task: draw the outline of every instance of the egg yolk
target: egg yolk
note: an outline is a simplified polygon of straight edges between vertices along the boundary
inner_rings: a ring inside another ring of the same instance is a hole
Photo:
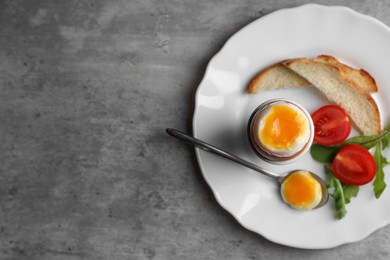
[[[321,187],[317,180],[308,172],[295,172],[287,177],[287,179],[283,182],[282,187],[282,196],[285,201],[293,207],[299,209],[311,209],[318,205],[322,198]]]
[[[271,106],[270,110],[263,120],[263,125],[260,131],[260,139],[263,144],[267,147],[278,149],[289,149],[295,146],[296,140],[302,136],[306,132],[307,128],[307,123],[303,115],[294,109],[286,105],[276,105],[272,107]]]

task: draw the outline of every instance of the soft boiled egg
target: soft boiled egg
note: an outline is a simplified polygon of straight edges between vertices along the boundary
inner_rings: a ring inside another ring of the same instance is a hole
[[[281,186],[281,192],[283,200],[287,203],[292,207],[296,209],[305,210],[309,210],[315,208],[320,202],[322,198],[322,193],[321,186],[317,180],[307,171],[296,171],[287,177],[283,182]]]
[[[269,107],[262,119],[260,120],[259,125],[258,139],[262,146],[274,154],[282,156],[287,156],[295,153],[301,149],[309,139],[310,135],[309,123],[302,111],[293,105],[288,103],[284,104],[275,104]]]
[[[299,155],[308,150],[313,139],[313,124],[309,113],[304,108],[293,102],[285,100],[273,100],[263,105],[257,110],[252,118],[250,132],[252,144],[257,152],[271,162],[277,162],[290,161],[297,158]]]

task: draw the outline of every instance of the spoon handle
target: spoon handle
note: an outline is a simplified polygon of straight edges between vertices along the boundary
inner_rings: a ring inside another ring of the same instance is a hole
[[[233,161],[237,163],[245,166],[251,169],[273,178],[278,179],[282,176],[278,175],[262,168],[254,164],[240,158],[234,155],[222,150],[194,137],[187,135],[175,129],[169,128],[167,128],[166,131],[168,134],[189,144],[199,148],[205,151],[207,151],[216,154]]]

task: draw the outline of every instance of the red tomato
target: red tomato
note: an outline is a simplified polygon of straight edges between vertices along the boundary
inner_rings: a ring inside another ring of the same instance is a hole
[[[375,177],[376,173],[376,164],[375,160],[372,155],[368,150],[361,146],[352,144],[353,145],[347,145],[341,148],[338,152],[333,161],[332,166],[332,170],[336,178],[337,178],[343,183],[355,186],[363,185],[371,181]]]
[[[314,125],[314,142],[323,145],[332,145],[340,143],[344,141],[349,135],[351,131],[351,124],[347,115],[345,111],[340,107],[336,105],[327,105],[322,107],[317,110],[312,114],[312,118]]]

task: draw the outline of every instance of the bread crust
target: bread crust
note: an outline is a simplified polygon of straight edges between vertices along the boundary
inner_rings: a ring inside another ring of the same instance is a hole
[[[342,63],[336,58],[332,56],[328,55],[320,55],[311,60],[317,62],[321,62],[335,66],[339,68],[340,68],[340,73],[345,77],[352,81],[354,81],[356,86],[366,92],[377,92],[378,88],[374,79],[368,72],[362,69],[355,69],[343,63]]]
[[[298,58],[285,61],[281,64],[293,70],[308,80],[311,84],[322,92],[330,101],[334,102],[344,108],[350,117],[357,127],[363,134],[367,135],[371,135],[378,134],[381,130],[380,113],[377,105],[374,99],[354,81],[347,78],[344,73],[344,69],[336,64],[335,65],[327,64],[310,60],[306,58]],[[350,87],[356,95],[360,95],[364,99],[366,100],[368,105],[373,112],[365,117],[372,118],[371,124],[375,125],[373,130],[367,127],[359,121],[361,119],[354,112],[350,110],[345,102],[347,102],[346,99],[337,99],[327,93],[323,91],[323,89],[319,88],[315,82],[299,73],[295,67],[298,63],[303,63],[311,65],[316,65],[320,64],[333,71],[340,82],[344,82],[344,85]]]
[[[282,62],[278,62],[270,66],[263,70],[253,78],[249,85],[248,89],[248,93],[256,93],[260,91],[259,87],[260,83],[260,82],[264,76],[264,75],[268,73],[272,70],[277,66],[281,66],[282,64]]]
[[[255,93],[268,89],[275,89],[287,87],[306,87],[310,86],[310,83],[306,81],[306,80],[295,73],[291,71],[285,71],[285,74],[288,74],[289,79],[292,83],[285,86],[278,84],[270,86],[271,85],[265,86],[262,84],[270,74],[275,72],[275,70],[279,70],[282,68],[286,68],[282,65],[284,61],[280,61],[269,66],[263,70],[258,73],[251,81],[247,89],[247,92],[252,94]]]
[[[280,70],[280,68],[286,60],[284,60],[271,65],[258,73],[251,81],[247,89],[247,92],[252,94],[257,93],[264,90],[271,89],[276,89],[290,87],[309,87],[311,84],[304,79],[295,73],[285,72],[286,76],[286,81],[290,81],[283,84],[276,84],[276,82],[271,83],[267,83],[268,76],[273,74],[276,71]],[[339,68],[342,75],[349,80],[355,82],[356,87],[360,88],[363,92],[377,92],[378,88],[374,79],[368,72],[362,69],[355,69],[341,62],[333,56],[327,55],[320,55],[311,60],[313,61],[332,65]]]

